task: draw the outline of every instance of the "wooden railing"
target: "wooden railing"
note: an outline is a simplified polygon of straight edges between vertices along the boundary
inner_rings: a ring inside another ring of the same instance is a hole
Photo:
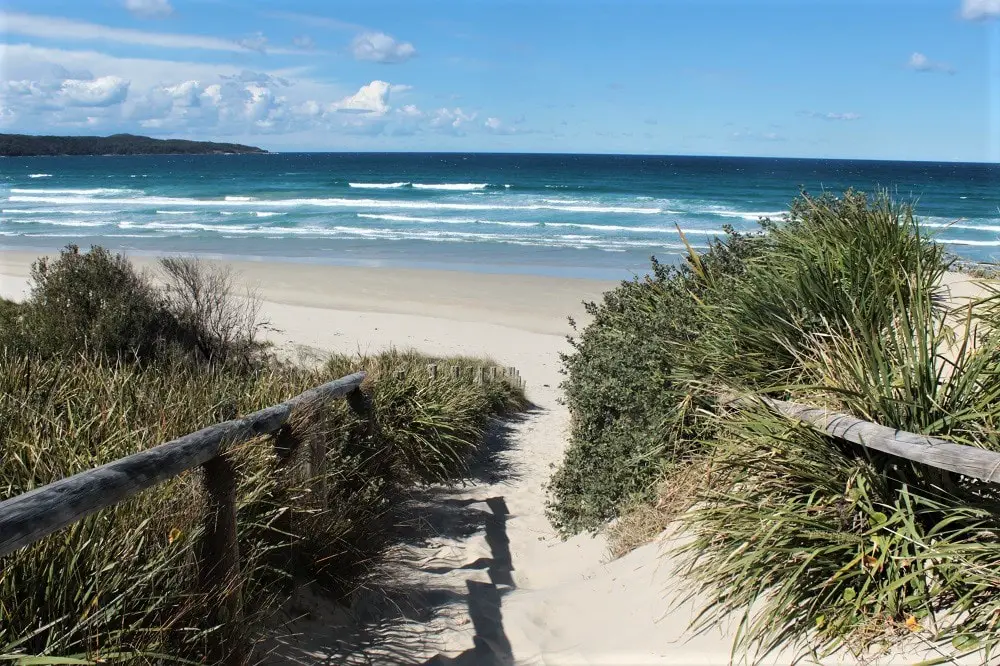
[[[365,410],[359,387],[367,375],[364,371],[316,387],[289,400],[236,419],[217,424],[104,465],[63,479],[0,502],[0,557],[26,546],[99,510],[121,502],[184,472],[200,466],[203,470],[208,502],[205,531],[201,546],[199,580],[209,602],[209,618],[213,625],[238,626],[242,613],[240,586],[240,562],[237,538],[236,509],[236,471],[226,452],[233,446],[262,435],[277,435],[276,444],[294,411],[346,396],[355,410]],[[239,640],[229,641],[225,631],[217,637],[216,658],[226,663],[239,664],[245,662],[245,648]]]
[[[242,612],[236,516],[236,471],[226,452],[233,446],[263,435],[275,435],[275,450],[283,459],[291,454],[282,444],[288,421],[295,410],[317,405],[344,396],[354,411],[368,419],[369,408],[359,389],[367,374],[362,371],[316,387],[289,400],[236,419],[217,424],[143,451],[38,488],[0,502],[0,558],[33,543],[102,509],[117,504],[188,470],[201,466],[208,500],[205,529],[199,557],[199,581],[210,603],[209,618],[213,625],[238,627]],[[470,372],[472,381],[479,383],[501,380],[519,388],[524,385],[517,368],[456,366],[448,367],[449,376],[455,380]],[[230,664],[243,664],[246,657],[243,645],[220,631],[215,649],[218,661]],[[309,452],[314,467],[325,458],[325,445],[322,450]],[[430,363],[427,367],[428,379],[438,379],[438,366]],[[397,379],[405,378],[406,371],[396,371]]]
[[[751,398],[728,395],[723,398],[722,403],[735,406],[747,405],[760,402],[789,417],[803,422],[826,434],[876,450],[942,470],[990,482],[1000,482],[1000,453],[970,446],[962,445],[932,437],[903,431],[861,420],[847,414],[761,396]]]

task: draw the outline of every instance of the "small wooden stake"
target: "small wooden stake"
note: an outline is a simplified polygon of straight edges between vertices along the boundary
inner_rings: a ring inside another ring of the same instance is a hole
[[[427,368],[429,376],[430,376],[431,380],[437,380],[438,368],[436,364],[428,364]]]
[[[461,368],[460,366],[456,365],[451,367],[452,377],[456,380],[460,378]]]

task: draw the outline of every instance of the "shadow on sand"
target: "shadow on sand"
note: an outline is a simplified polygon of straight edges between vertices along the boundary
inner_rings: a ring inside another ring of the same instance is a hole
[[[398,539],[402,550],[427,557],[406,557],[406,573],[394,571],[392,559],[377,587],[359,592],[349,610],[304,590],[289,608],[289,620],[266,648],[269,653],[261,662],[267,664],[405,664],[429,666],[513,665],[512,649],[504,630],[501,609],[502,597],[516,587],[506,524],[510,514],[504,497],[483,490],[487,497],[478,497],[460,488],[430,487],[413,489],[405,504],[404,517],[399,526]],[[500,485],[516,479],[516,471],[507,453],[513,426],[534,411],[493,423],[481,452],[470,463],[469,481],[474,485]],[[473,646],[454,657],[435,654],[435,634],[424,626],[440,617],[445,609],[461,610],[459,624],[472,623]],[[432,554],[436,543],[463,541],[482,532],[490,554],[460,566]],[[465,590],[452,581],[463,571],[485,571],[490,582],[481,581],[481,575],[465,580]],[[434,585],[436,576],[449,576],[450,584]]]

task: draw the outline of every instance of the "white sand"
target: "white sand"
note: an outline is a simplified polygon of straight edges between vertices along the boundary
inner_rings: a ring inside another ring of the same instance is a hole
[[[400,550],[391,575],[425,613],[400,608],[397,618],[378,628],[365,646],[340,643],[343,635],[333,628],[345,619],[319,604],[312,618],[293,625],[303,635],[285,640],[280,663],[631,664],[729,664],[733,628],[725,626],[686,641],[693,605],[671,608],[669,600],[678,587],[659,543],[647,545],[616,561],[607,562],[604,539],[581,536],[561,542],[544,516],[545,485],[567,442],[568,412],[559,402],[559,352],[567,350],[565,315],[581,315],[580,300],[596,297],[609,283],[537,278],[266,264],[241,264],[248,280],[260,282],[265,316],[283,330],[272,339],[289,349],[299,345],[340,352],[373,351],[394,345],[439,354],[485,354],[520,370],[536,409],[511,427],[509,449],[500,456],[513,467],[514,477],[427,495],[429,537],[424,542]],[[0,254],[0,294],[9,297],[24,293],[25,255]],[[788,664],[787,654],[764,663]],[[913,663],[913,656],[897,663]]]

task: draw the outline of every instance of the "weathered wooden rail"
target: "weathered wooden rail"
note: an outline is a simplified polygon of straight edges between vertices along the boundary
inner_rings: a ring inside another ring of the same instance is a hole
[[[829,435],[876,450],[942,470],[994,483],[1000,482],[1000,453],[887,427],[862,420],[847,414],[761,396],[743,397],[728,395],[721,400],[725,404],[739,406],[760,402],[786,416],[803,422]]]
[[[346,397],[352,409],[368,418],[368,407],[359,389],[367,374],[362,371],[318,386],[286,401],[236,419],[229,420],[0,502],[0,558],[31,544],[98,511],[121,502],[198,466],[203,470],[208,509],[199,555],[199,582],[208,599],[211,623],[238,630],[242,611],[236,507],[237,474],[227,452],[233,446],[263,435],[273,435],[276,454],[285,459],[291,453],[284,442],[289,420],[296,410],[315,406],[340,397]],[[476,383],[501,380],[522,388],[524,384],[515,368],[451,366],[451,378],[458,379],[467,371]],[[213,663],[242,664],[246,661],[245,647],[238,637],[225,631],[218,634]],[[309,451],[310,472],[316,473],[326,455],[325,444],[319,443],[320,448]],[[433,381],[438,379],[438,365],[427,365],[427,377]],[[405,369],[395,372],[398,379],[406,377]]]

